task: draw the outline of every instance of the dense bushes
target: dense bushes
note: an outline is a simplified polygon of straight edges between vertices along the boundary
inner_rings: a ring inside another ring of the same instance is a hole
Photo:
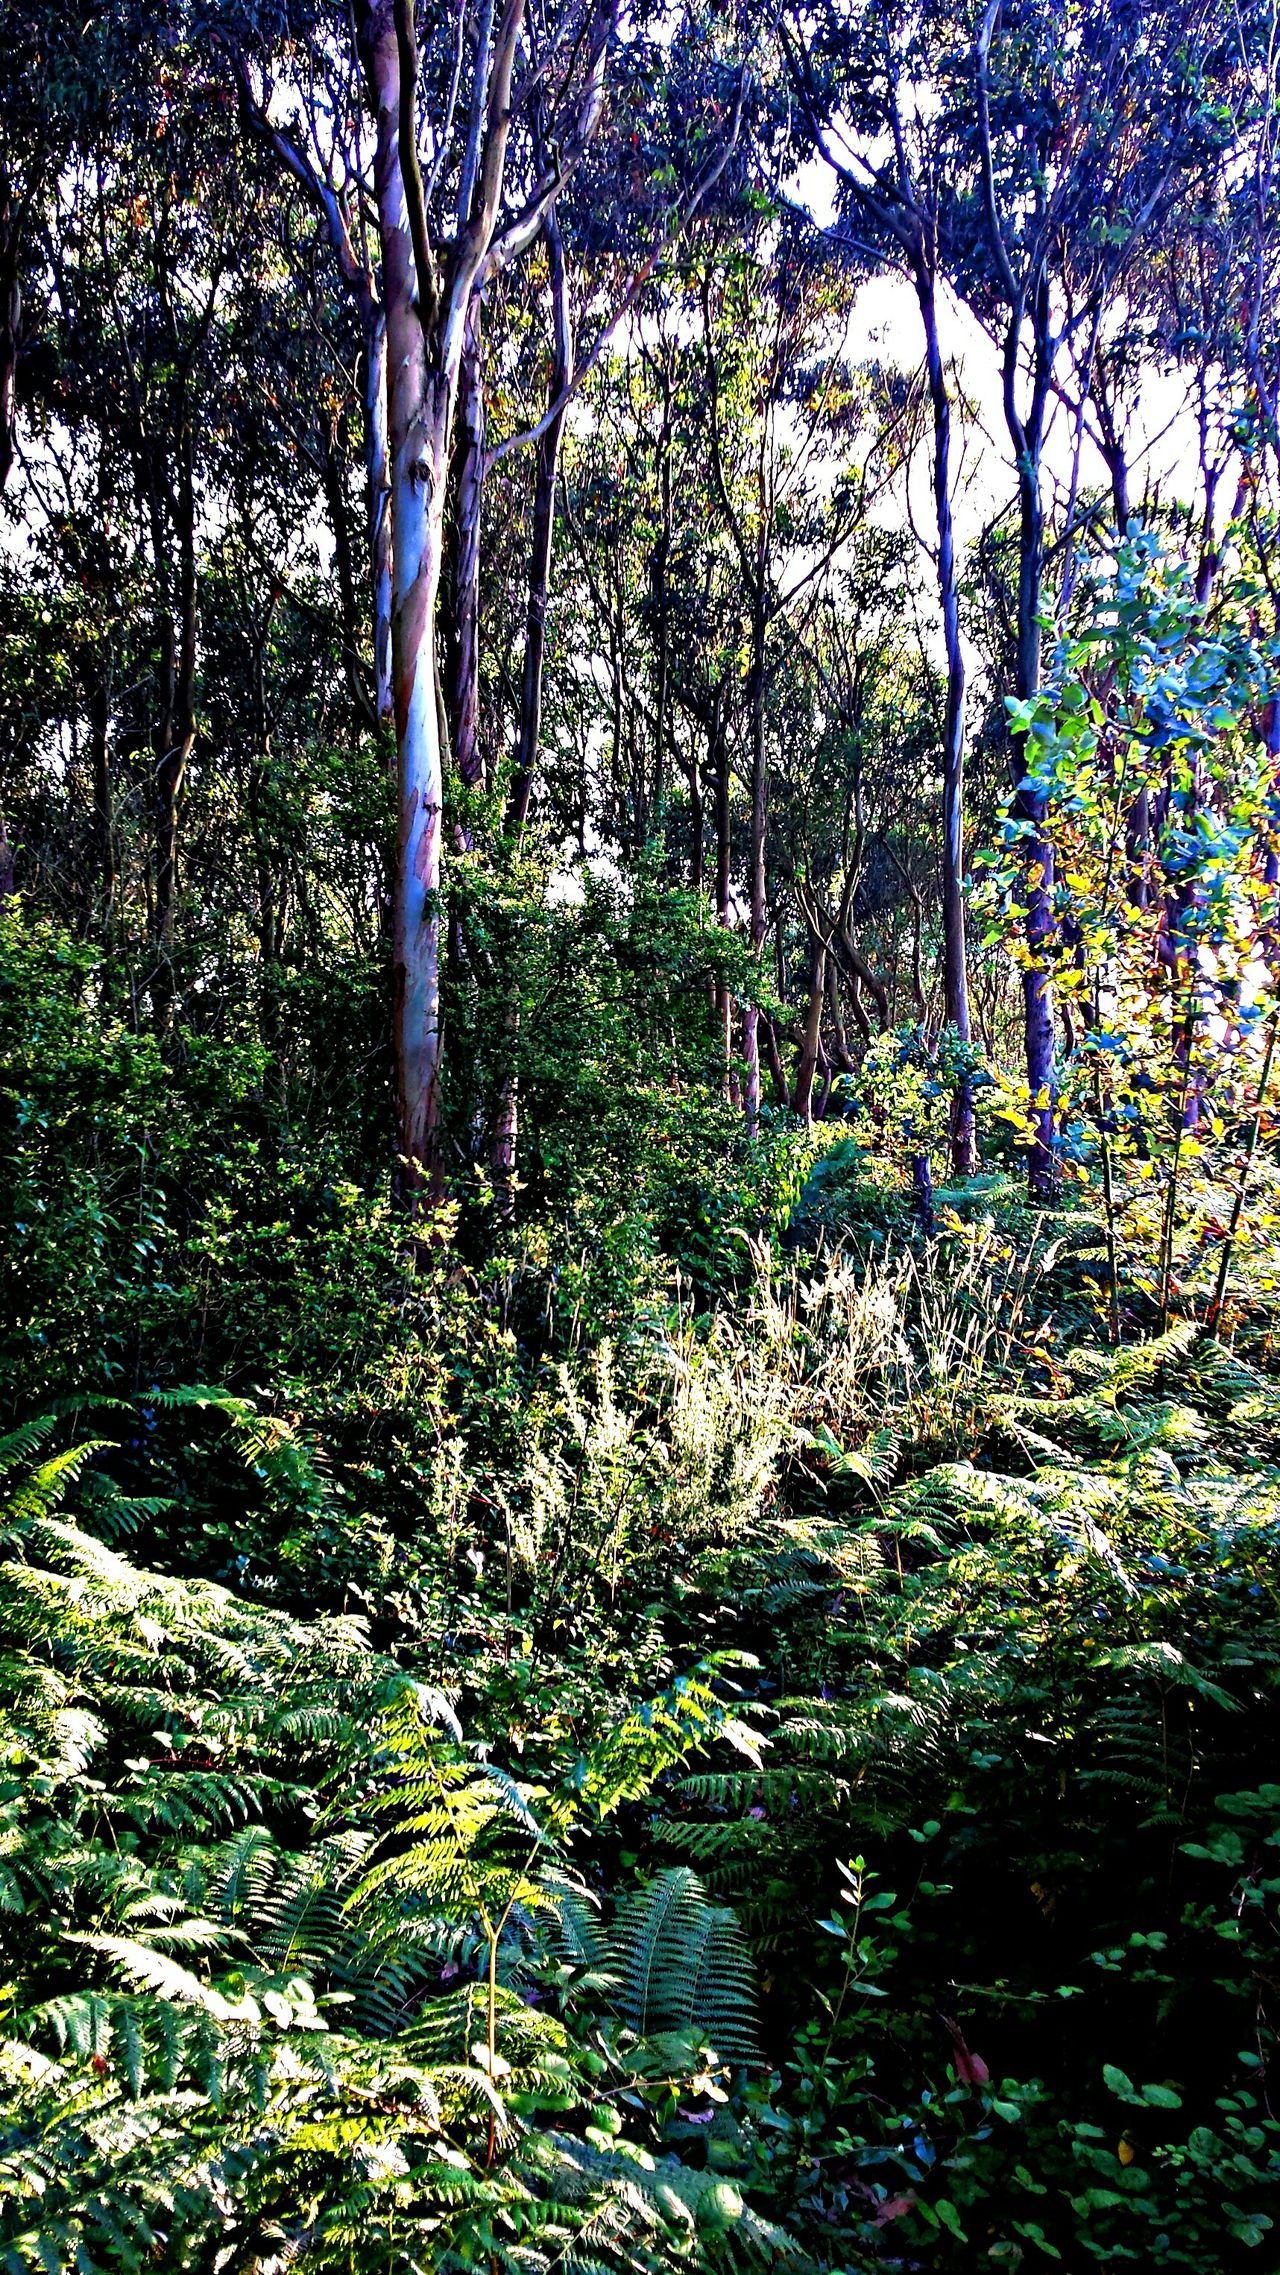
[[[1172,1325],[1161,1335],[1141,1267],[1159,1230],[1143,1183],[1122,1195],[1128,1340],[1105,1347],[1100,1225],[1089,1204],[1037,1220],[994,1178],[940,1200],[939,1240],[912,1231],[907,1180],[841,1140],[809,1177],[786,1259],[767,1238],[772,1200],[734,1226],[733,1282],[664,1277],[659,1243],[621,1277],[528,1245],[405,1285],[387,1210],[275,1120],[251,1055],[223,1041],[207,1089],[193,1053],[177,1098],[159,1045],[97,1015],[91,958],[48,935],[14,935],[10,979],[13,1254],[20,1290],[8,1360],[15,1407],[50,1417],[12,1437],[0,1604],[5,1658],[3,2239],[13,2266],[583,2267],[1165,2265],[1204,2272],[1265,2262],[1280,2149],[1267,2098],[1280,1836],[1273,1758],[1280,1623],[1269,1178],[1260,1162],[1233,1301],[1233,1351],[1199,1331],[1231,1167],[1207,1159],[1181,1197]],[[757,1194],[795,1190],[816,1148],[797,1134],[750,1167]],[[704,1165],[674,1153],[664,1174],[733,1206]],[[204,1353],[237,1387],[182,1389]]]

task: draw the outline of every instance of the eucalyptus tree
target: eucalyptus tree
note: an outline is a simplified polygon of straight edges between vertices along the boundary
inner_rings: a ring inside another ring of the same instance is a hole
[[[1025,858],[1024,1036],[1033,1138],[1027,1159],[1032,1196],[1050,1199],[1057,1183],[1052,966],[1057,946],[1053,848],[1044,828],[1048,790],[1037,771],[1027,720],[1041,689],[1048,542],[1044,450],[1060,354],[1074,340],[1083,393],[1089,391],[1093,350],[1140,253],[1174,206],[1213,165],[1223,144],[1209,99],[1224,47],[1220,12],[1204,0],[1169,0],[1118,8],[1083,4],[1063,16],[1039,0],[988,0],[969,44],[968,82],[972,99],[961,149],[966,168],[951,257],[951,279],[998,347],[1005,426],[1015,465],[1018,521],[1016,639],[1012,749],[1016,780],[1011,819]],[[1068,302],[1062,290],[1064,268],[1075,259],[1075,289]]]
[[[528,810],[541,724],[546,626],[559,448],[567,411],[621,319],[651,280],[672,229],[717,179],[736,137],[743,82],[707,142],[700,103],[678,116],[692,166],[672,168],[641,255],[627,264],[619,302],[585,348],[576,339],[560,208],[603,123],[608,57],[620,51],[617,0],[484,0],[479,9],[370,0],[347,23],[336,10],[238,12],[216,4],[211,33],[233,54],[247,115],[314,207],[362,319],[367,391],[373,390],[374,345],[385,334],[391,665],[398,761],[400,840],[392,924],[401,1188],[412,1213],[428,1211],[440,1192],[442,810],[450,728],[462,781],[479,787],[485,774],[480,713],[481,514],[486,485],[499,463],[526,444],[536,453],[510,815],[518,831]],[[548,272],[552,352],[545,400],[525,430],[492,436],[483,306],[539,250]],[[654,77],[653,57],[681,48],[670,24],[648,43],[631,26],[629,101]],[[366,411],[366,437],[376,429],[372,395]]]
[[[935,568],[946,679],[942,748],[942,903],[945,1016],[964,1046],[972,1039],[965,927],[965,664],[953,508],[955,472],[953,386],[940,338],[939,295],[944,283],[944,236],[955,194],[948,162],[952,124],[930,49],[928,11],[903,8],[892,12],[875,2],[865,8],[801,7],[782,14],[782,38],[796,92],[816,148],[836,177],[840,198],[840,225],[824,234],[867,274],[889,266],[909,278],[920,311],[930,412]],[[962,1175],[975,1167],[975,1137],[972,1086],[962,1080],[955,1097],[951,1131],[952,1167]]]
[[[890,480],[901,443],[896,420],[868,418],[869,402],[849,368],[844,344],[849,308],[849,282],[812,259],[791,228],[764,221],[745,240],[705,263],[700,292],[705,366],[703,411],[711,495],[721,519],[739,581],[744,630],[739,712],[748,816],[746,899],[751,952],[761,959],[769,929],[768,830],[770,707],[775,680],[811,620],[834,568]],[[748,999],[741,1014],[745,1114],[751,1132],[758,1128],[761,1094],[758,1004]]]
[[[447,547],[446,518],[462,370],[475,299],[491,277],[529,252],[601,121],[606,59],[617,30],[612,0],[568,0],[560,8],[526,11],[525,0],[484,1],[476,17],[439,7],[420,22],[410,0],[372,0],[355,11],[355,46],[373,122],[372,176],[382,315],[386,330],[391,547],[391,651],[399,788],[399,849],[393,907],[398,1144],[402,1186],[411,1214],[422,1214],[440,1189],[442,828],[445,748],[437,650],[437,611]]]
[[[1045,452],[1050,420],[1068,358],[1074,362],[1078,405],[1090,400],[1098,358],[1140,251],[1216,161],[1223,139],[1211,98],[1231,69],[1220,13],[1202,0],[1172,0],[1118,8],[1081,0],[1064,10],[1041,0],[988,0],[979,10],[926,0],[851,17],[844,9],[799,9],[785,20],[794,80],[818,146],[831,159],[842,189],[841,235],[854,239],[864,258],[890,260],[910,274],[921,310],[934,423],[933,460],[940,598],[948,665],[946,862],[953,1005],[958,1004],[962,917],[958,848],[963,673],[949,491],[951,405],[937,339],[937,288],[944,279],[990,336],[999,360],[1002,410],[1016,488],[1016,595],[1011,698],[1025,707],[1040,688],[1050,553],[1064,535],[1052,529]],[[1024,1038],[1034,1135],[1027,1158],[1032,1192],[1046,1199],[1056,1184],[1052,965],[1056,951],[1053,858],[1031,743],[1016,723],[1011,829],[1023,847],[1025,873]]]

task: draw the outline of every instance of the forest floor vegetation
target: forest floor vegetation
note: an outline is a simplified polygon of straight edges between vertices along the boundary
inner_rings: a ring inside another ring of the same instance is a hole
[[[56,966],[13,958],[9,996],[14,1240],[0,1614],[5,1673],[0,1888],[3,2000],[0,2238],[10,2268],[709,2269],[1234,2268],[1268,2263],[1280,2150],[1269,2082],[1280,1904],[1280,1793],[1274,1757],[1280,1606],[1276,1167],[1258,1156],[1219,1333],[1204,1331],[1239,1153],[1205,1154],[1181,1188],[1173,1266],[1162,1278],[1162,1191],[1139,1171],[1116,1203],[1124,1306],[1111,1343],[1098,1193],[1084,1175],[1059,1209],[1033,1212],[999,1172],[937,1194],[934,1238],[914,1224],[907,1175],[841,1135],[781,1127],[710,1184],[661,1175],[699,1203],[669,1252],[595,1224],[514,1226],[489,1255],[405,1280],[386,1203],[251,1127],[259,1095],[232,1048],[191,1060],[178,1111],[156,1112],[152,1046],[126,1046]]]

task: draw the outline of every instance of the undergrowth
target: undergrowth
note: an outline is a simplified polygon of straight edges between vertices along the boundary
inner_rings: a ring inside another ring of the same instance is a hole
[[[762,1240],[740,1297],[707,1313],[677,1295],[649,1332],[548,1357],[489,1434],[459,1398],[414,1413],[425,1343],[356,1458],[349,1410],[324,1442],[303,1413],[257,1395],[196,1388],[50,1414],[10,1436],[0,1609],[6,1680],[0,1930],[6,1972],[0,2234],[12,2267],[600,2268],[1157,2265],[1205,2271],[1266,2261],[1280,2144],[1267,2096],[1280,1892],[1280,1789],[1269,1776],[1280,1651],[1280,1407],[1264,1290],[1237,1296],[1231,1349],[1187,1316],[1112,1348],[1101,1338],[1096,1225],[1085,1211],[1031,1221],[986,1186],[928,1248],[890,1229],[776,1258]],[[464,1291],[482,1365],[493,1312]]]

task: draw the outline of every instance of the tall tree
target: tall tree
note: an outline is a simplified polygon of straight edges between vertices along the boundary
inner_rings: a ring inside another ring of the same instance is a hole
[[[524,80],[517,83],[525,0],[506,0],[499,17],[483,7],[471,53],[462,16],[453,35],[463,134],[460,157],[451,150],[453,115],[448,111],[425,168],[420,148],[422,91],[417,30],[409,0],[378,0],[358,15],[359,51],[376,123],[375,179],[388,350],[392,546],[392,661],[399,777],[399,847],[393,915],[398,1136],[404,1190],[413,1214],[422,1214],[439,1188],[441,857],[444,770],[437,660],[437,608],[445,551],[445,513],[461,366],[472,299],[488,275],[528,251],[596,129],[602,106],[604,66],[615,23],[613,8],[569,5],[557,19],[530,25]],[[508,199],[508,165],[515,123],[537,92],[545,102],[552,73],[559,79],[554,156],[545,167],[529,164],[518,199]]]
[[[837,176],[844,203],[843,226],[828,234],[861,263],[895,266],[910,279],[920,314],[932,427],[931,468],[935,542],[933,551],[946,677],[942,759],[942,906],[945,1016],[966,1047],[972,1038],[965,928],[965,658],[960,626],[960,586],[953,516],[954,459],[952,386],[939,332],[939,296],[944,280],[943,232],[952,191],[948,179],[946,113],[918,98],[930,61],[924,23],[914,12],[891,13],[878,5],[852,19],[833,12],[814,21],[782,18],[782,33],[790,67],[817,149]],[[956,1088],[950,1144],[954,1171],[967,1175],[976,1163],[972,1085],[964,1078]],[[841,117],[869,138],[875,156],[841,135]],[[881,134],[888,140],[889,156],[878,147]]]

